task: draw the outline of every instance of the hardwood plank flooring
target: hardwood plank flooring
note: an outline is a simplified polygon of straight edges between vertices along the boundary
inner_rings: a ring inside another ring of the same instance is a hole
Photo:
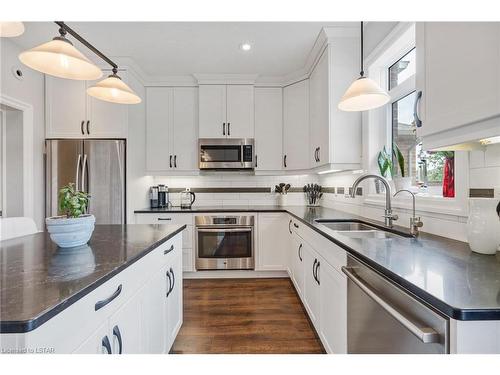
[[[323,348],[311,324],[290,280],[284,279],[184,279],[184,322],[172,348],[172,353],[201,354],[205,353],[220,354],[236,353],[243,354],[249,353],[260,354],[324,353]]]

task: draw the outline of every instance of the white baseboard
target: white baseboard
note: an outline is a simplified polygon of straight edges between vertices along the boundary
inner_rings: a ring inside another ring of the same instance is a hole
[[[187,272],[183,272],[183,279],[201,279],[224,278],[281,278],[285,277],[288,278],[289,276],[287,271],[264,271],[242,270],[222,270],[218,271],[205,271]]]

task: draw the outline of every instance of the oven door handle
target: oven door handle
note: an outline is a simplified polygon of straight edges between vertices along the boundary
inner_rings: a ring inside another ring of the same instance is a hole
[[[249,232],[253,231],[253,227],[249,227],[229,228],[199,228],[199,227],[195,229],[199,232],[206,232],[210,233],[221,232]]]
[[[438,333],[432,327],[421,327],[406,317],[378,295],[367,283],[359,278],[352,272],[352,268],[343,266],[341,269],[344,274],[368,296],[388,313],[421,341],[424,343],[434,343],[439,342],[440,338]]]

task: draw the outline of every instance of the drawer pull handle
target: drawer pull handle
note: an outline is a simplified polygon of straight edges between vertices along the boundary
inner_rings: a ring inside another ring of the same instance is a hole
[[[165,249],[164,251],[164,255],[168,254],[169,253],[174,250],[174,246],[173,243],[169,249]]]
[[[170,221],[173,219],[171,218],[157,218],[158,221]]]
[[[293,224],[295,228],[299,228],[298,224],[296,223]]]
[[[96,311],[102,308],[111,302],[120,295],[120,294],[122,290],[122,284],[120,284],[115,292],[109,297],[103,300],[99,301],[95,304],[95,311]]]
[[[113,335],[117,337],[118,342],[119,346],[119,349],[118,354],[122,354],[123,345],[121,333],[118,326],[116,324],[113,329]]]
[[[102,338],[102,347],[104,347],[105,348],[107,353],[105,354],[112,354],[110,342],[108,337],[107,335]]]

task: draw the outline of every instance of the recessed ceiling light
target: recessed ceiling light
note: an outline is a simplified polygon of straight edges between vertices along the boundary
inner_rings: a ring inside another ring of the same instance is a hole
[[[252,47],[251,44],[247,43],[243,43],[240,45],[240,49],[243,51],[247,51],[251,50]]]

